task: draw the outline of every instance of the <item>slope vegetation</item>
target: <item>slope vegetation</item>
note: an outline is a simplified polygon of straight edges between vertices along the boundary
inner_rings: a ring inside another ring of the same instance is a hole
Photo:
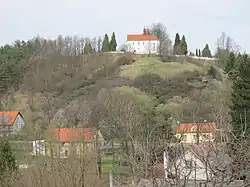
[[[4,79],[2,92],[2,107],[5,110],[22,110],[27,123],[27,130],[29,135],[36,136],[33,132],[37,131],[42,132],[46,131],[49,125],[64,127],[71,126],[78,126],[84,124],[94,124],[101,123],[102,116],[107,113],[107,107],[103,109],[103,105],[107,106],[107,99],[117,104],[126,96],[135,101],[140,108],[147,108],[146,112],[150,110],[150,115],[157,116],[159,111],[167,120],[172,119],[171,123],[177,120],[185,122],[204,120],[214,120],[217,113],[224,104],[223,102],[226,98],[226,90],[229,88],[224,80],[215,79],[209,72],[210,64],[199,63],[199,64],[186,61],[180,61],[164,62],[157,57],[135,57],[131,54],[106,54],[96,53],[81,55],[72,55],[72,52],[64,52],[59,48],[52,48],[49,42],[37,45],[36,41],[32,41],[35,43],[18,45],[12,47],[4,47],[2,50],[3,55],[0,59],[14,59],[7,57],[12,55],[12,50],[19,50],[19,56],[13,60],[1,64],[8,70],[14,65],[21,62],[22,71],[16,68],[14,73],[10,71],[15,76],[10,79]],[[99,100],[104,92],[107,98],[103,100]],[[98,114],[102,108],[101,114],[93,118],[92,113]],[[8,72],[4,70],[1,75],[5,77]],[[29,48],[31,44],[34,45],[30,53]],[[100,91],[104,89],[109,92],[110,96],[105,92]],[[120,98],[114,100],[118,93]],[[217,73],[221,75],[220,69]],[[92,111],[97,109],[97,113]]]
[[[222,107],[225,108],[226,103],[223,103],[228,96],[226,92],[229,87],[227,80],[221,80],[221,76],[223,76],[220,69],[216,68],[219,79],[212,76],[209,71],[210,67],[215,63],[205,64],[202,61],[200,64],[189,62],[162,62],[159,58],[153,57],[140,57],[132,64],[121,67],[121,75],[131,79],[133,87],[124,87],[124,91],[129,92],[132,92],[127,90],[132,89],[134,94],[140,96],[140,94],[136,94],[135,88],[152,97],[156,98],[156,104],[155,109],[169,113],[170,111],[172,119],[184,122],[199,121],[214,121],[218,113]]]
[[[160,76],[161,78],[165,78],[174,76],[178,74],[182,74],[183,72],[190,71],[197,71],[201,72],[202,68],[196,65],[190,63],[172,62],[165,63],[161,61],[160,60],[159,58],[155,57],[147,57],[141,58],[137,57],[136,62],[131,65],[129,65],[122,67],[122,70],[121,75],[126,77],[133,78],[146,74],[156,74]]]

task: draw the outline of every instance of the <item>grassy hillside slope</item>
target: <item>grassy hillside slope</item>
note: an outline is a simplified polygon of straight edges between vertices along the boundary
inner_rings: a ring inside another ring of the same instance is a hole
[[[122,96],[126,95],[134,98],[140,106],[150,107],[153,111],[163,113],[169,115],[173,122],[177,120],[183,122],[199,121],[203,120],[214,121],[216,115],[225,104],[224,102],[227,96],[226,91],[229,87],[226,81],[213,79],[208,72],[210,64],[202,64],[199,65],[187,62],[162,62],[158,57],[135,57],[135,61],[131,61],[133,56],[99,55],[80,57],[66,57],[60,56],[50,56],[47,61],[42,62],[38,59],[34,60],[33,65],[26,75],[20,90],[5,95],[6,110],[21,110],[23,113],[29,128],[28,131],[33,132],[35,127],[43,131],[47,128],[50,124],[63,127],[72,126],[77,126],[77,124],[88,124],[90,120],[89,117],[97,100],[97,96],[101,94],[100,90],[104,88],[110,90],[118,91]],[[221,74],[220,69],[217,73]]]
[[[161,78],[165,78],[177,75],[182,73],[186,71],[198,71],[202,72],[203,70],[202,68],[196,65],[190,63],[172,62],[165,63],[161,61],[160,60],[159,58],[155,57],[137,57],[135,63],[131,64],[132,65],[123,66],[122,69],[121,75],[126,77],[135,78],[144,74],[156,74],[160,76]]]
[[[162,62],[158,57],[137,57],[136,61],[132,64],[121,67],[121,75],[130,78],[133,82],[133,87],[124,87],[123,90],[128,93],[131,92],[137,97],[141,97],[141,91],[145,94],[146,92],[149,97],[156,97],[156,110],[167,112],[170,112],[173,119],[183,122],[202,121],[206,120],[209,121],[215,121],[221,108],[225,108],[226,104],[225,102],[228,95],[228,91],[230,88],[228,81],[224,79],[222,80],[219,78],[223,77],[222,70],[216,67],[219,79],[214,78],[209,74],[209,70],[212,64],[214,67],[214,62],[204,64],[202,61],[200,64],[188,62]],[[135,92],[135,88],[139,90]],[[224,114],[227,112],[223,110]]]

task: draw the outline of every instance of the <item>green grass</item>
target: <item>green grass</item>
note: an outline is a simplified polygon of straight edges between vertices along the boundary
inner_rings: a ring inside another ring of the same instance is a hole
[[[120,91],[121,94],[125,94],[136,97],[137,101],[141,103],[150,102],[150,103],[154,102],[155,98],[153,96],[149,96],[146,92],[142,92],[141,90],[134,87],[126,86],[122,86],[120,87],[116,87],[116,90]]]
[[[115,175],[124,176],[124,177],[128,176],[129,172],[129,168],[128,166],[124,166],[120,164],[119,165],[119,161],[118,163],[116,159],[114,162],[114,166],[113,163],[113,156],[109,156],[103,155],[102,160],[102,174],[106,180],[106,177],[108,180],[109,171],[110,173],[113,169],[113,171]]]
[[[37,157],[30,154],[30,152],[20,151],[15,150],[13,153],[15,157],[17,165],[27,164],[38,163],[42,161],[48,157],[45,156],[41,156],[43,155],[37,156]]]
[[[137,57],[135,62],[133,64],[124,66],[122,68],[121,75],[127,77],[131,78],[135,78],[138,76],[148,73],[153,73],[157,74],[163,78],[174,76],[181,73],[185,71],[196,71],[194,70],[202,71],[202,67],[197,66],[193,64],[187,62],[183,63],[179,62],[165,62],[167,63],[162,62],[156,57]]]
[[[16,151],[18,150],[14,151],[14,155],[16,159],[18,165],[22,164],[26,164],[30,161],[32,160],[32,155],[30,153],[22,151]]]

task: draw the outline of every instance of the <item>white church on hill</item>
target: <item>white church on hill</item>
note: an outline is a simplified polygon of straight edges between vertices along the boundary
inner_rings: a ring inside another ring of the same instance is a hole
[[[156,36],[152,35],[149,33],[149,29],[144,28],[142,34],[128,34],[127,37],[126,45],[128,53],[129,52],[133,52],[137,54],[157,54],[158,52],[159,45],[159,41]]]

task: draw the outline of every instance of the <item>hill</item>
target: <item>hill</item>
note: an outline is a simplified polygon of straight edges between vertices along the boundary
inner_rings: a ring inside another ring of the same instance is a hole
[[[38,38],[28,43],[17,44],[13,46],[3,46],[2,51],[1,59],[11,56],[11,60],[2,62],[0,66],[7,66],[1,69],[3,77],[8,65],[17,68],[8,75],[14,74],[11,79],[7,79],[2,90],[2,108],[5,110],[21,110],[23,113],[28,125],[26,130],[31,137],[38,136],[43,136],[43,132],[51,125],[63,127],[72,126],[78,126],[83,124],[92,125],[98,124],[113,119],[110,115],[120,115],[125,113],[120,109],[127,107],[131,110],[132,100],[138,106],[140,111],[144,113],[139,116],[157,116],[164,115],[164,119],[160,119],[162,123],[176,124],[177,120],[182,122],[199,121],[204,120],[211,121],[215,121],[222,107],[225,108],[225,101],[227,97],[226,91],[229,87],[227,81],[224,79],[220,69],[216,67],[216,77],[209,74],[210,64],[199,63],[188,60],[178,60],[165,62],[158,57],[138,56],[134,56],[131,54],[120,54],[98,53],[86,54],[82,55],[73,49],[69,49],[64,51],[58,47],[51,47],[50,43]],[[13,56],[13,51],[16,51],[17,58]],[[227,111],[222,111],[225,113],[219,115],[226,115]],[[69,50],[73,50],[74,54]]]
[[[185,122],[205,120],[212,121],[216,120],[214,116],[222,106],[221,105],[227,96],[226,91],[229,88],[228,81],[223,78],[222,70],[217,67],[216,68],[217,77],[215,78],[209,75],[209,69],[215,63],[207,64],[200,63],[198,66],[196,61],[195,65],[192,61],[166,62],[162,62],[158,57],[138,57],[134,64],[123,66],[122,69],[121,75],[130,78],[133,82],[133,87],[138,89],[151,96],[157,98],[156,108],[170,112],[172,117],[181,122]]]

